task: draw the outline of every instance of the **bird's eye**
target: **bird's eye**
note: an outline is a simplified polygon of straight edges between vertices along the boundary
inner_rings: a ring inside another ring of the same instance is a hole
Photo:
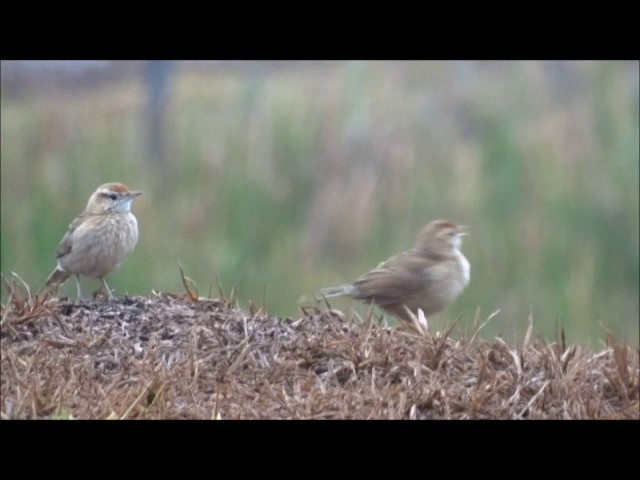
[[[112,193],[108,195],[111,200],[115,201],[117,199],[117,195],[114,193]]]

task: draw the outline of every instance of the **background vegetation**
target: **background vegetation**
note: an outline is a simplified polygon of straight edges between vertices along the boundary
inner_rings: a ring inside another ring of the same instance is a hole
[[[639,62],[225,62],[177,64],[170,84],[163,138],[167,161],[159,163],[147,146],[147,93],[143,79],[144,63],[126,63],[125,74],[78,83],[69,81],[11,82],[3,61],[1,109],[1,271],[6,276],[13,270],[37,290],[54,267],[54,252],[70,221],[81,212],[92,190],[105,181],[121,181],[145,193],[133,206],[141,228],[140,244],[110,281],[120,295],[183,290],[177,264],[200,286],[200,295],[217,294],[216,276],[227,293],[235,285],[241,305],[265,301],[270,314],[295,317],[299,305],[311,305],[313,293],[326,286],[349,281],[392,254],[411,246],[421,226],[433,218],[448,218],[471,226],[464,250],[472,265],[472,283],[460,299],[434,320],[438,324],[462,314],[461,329],[467,328],[479,306],[484,315],[502,309],[483,332],[489,337],[501,333],[508,342],[522,338],[531,311],[538,334],[552,339],[558,326],[564,326],[568,341],[587,343],[603,338],[601,322],[622,340],[638,344],[639,286]],[[365,309],[338,298],[334,307]],[[83,281],[84,292],[98,288],[99,282]],[[60,293],[76,295],[71,280]]]

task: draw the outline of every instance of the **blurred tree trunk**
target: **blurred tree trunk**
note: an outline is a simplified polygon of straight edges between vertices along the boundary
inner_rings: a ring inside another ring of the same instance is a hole
[[[175,61],[149,61],[145,67],[144,78],[148,97],[146,117],[147,131],[147,148],[151,165],[161,172],[162,177],[167,176],[168,149],[171,145],[171,133],[168,127],[168,107],[171,97],[171,82],[175,69]]]

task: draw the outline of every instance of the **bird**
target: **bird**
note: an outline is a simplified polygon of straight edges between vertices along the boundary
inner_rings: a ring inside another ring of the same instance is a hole
[[[80,275],[95,279],[100,279],[106,289],[109,299],[113,298],[105,277],[119,267],[127,254],[131,252],[137,243],[139,234],[137,220],[131,211],[132,201],[142,193],[131,189],[122,183],[113,182],[101,185],[90,197],[83,213],[73,220],[61,241],[57,250],[57,266],[46,281],[45,289],[57,288],[72,275],[76,275],[77,296],[81,298],[79,279]]]
[[[427,316],[441,311],[455,300],[470,283],[470,263],[460,250],[463,236],[467,234],[467,227],[444,220],[434,220],[423,227],[413,247],[382,262],[374,269],[364,274],[352,283],[323,289],[319,292],[326,298],[346,295],[369,304],[373,303],[392,315],[402,320],[411,322],[411,317],[407,309],[417,317],[419,308]]]

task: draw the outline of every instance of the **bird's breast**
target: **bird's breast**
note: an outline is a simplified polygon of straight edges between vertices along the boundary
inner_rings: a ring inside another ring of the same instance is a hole
[[[469,284],[470,280],[470,263],[462,253],[462,252],[458,251],[457,254],[462,275],[462,280],[465,287]]]
[[[459,250],[451,259],[437,268],[431,267],[425,270],[425,287],[424,294],[425,298],[429,298],[433,304],[438,306],[438,309],[442,308],[452,302],[461,294],[468,284],[470,280],[470,265],[468,261]]]

